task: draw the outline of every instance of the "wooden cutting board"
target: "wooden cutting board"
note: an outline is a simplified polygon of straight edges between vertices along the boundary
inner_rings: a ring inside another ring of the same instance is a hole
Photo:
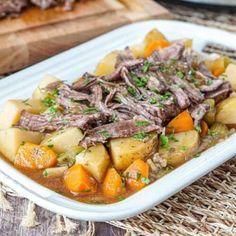
[[[164,8],[152,0],[83,0],[75,3],[73,11],[67,12],[63,12],[62,6],[43,11],[35,7],[26,10],[19,18],[11,19],[6,19],[0,20],[0,74],[12,72],[33,64],[49,57],[72,47],[101,34],[123,25],[137,21],[158,18],[170,18],[171,14]]]

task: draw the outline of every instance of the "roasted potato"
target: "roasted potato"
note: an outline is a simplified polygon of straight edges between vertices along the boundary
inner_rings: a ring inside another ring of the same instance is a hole
[[[236,97],[229,97],[217,105],[216,121],[221,123],[229,125],[234,126],[236,127]]]
[[[43,134],[36,132],[27,131],[16,128],[8,128],[10,129],[1,130],[0,133],[0,152],[7,158],[11,161],[14,162],[16,153],[17,153],[19,147],[26,142],[30,142],[35,144],[39,144],[42,140]]]
[[[105,175],[107,169],[110,163],[110,158],[108,154],[106,149],[103,144],[99,144],[95,146],[93,146],[91,147],[86,150],[82,151],[81,153],[76,156],[76,164],[80,164],[84,166],[93,176],[98,182],[102,182],[103,179]]]
[[[236,91],[236,64],[232,64],[232,63],[228,65],[224,74],[223,77],[225,80],[229,81],[232,86],[233,90]]]
[[[215,100],[213,99],[206,99],[204,102],[204,103],[209,105],[210,107],[209,111],[205,114],[204,119],[206,123],[210,126],[215,122],[216,116]]]
[[[135,58],[140,58],[144,57],[144,53],[145,49],[146,46],[144,42],[141,43],[133,45],[130,46],[130,49],[133,54]]]
[[[141,141],[136,139],[132,137],[126,138],[119,138],[110,140],[109,145],[108,144],[110,151],[111,155],[114,165],[117,170],[125,170],[131,163],[137,159],[141,159],[143,160],[149,157],[152,152],[157,151],[157,146],[158,142],[156,134],[151,134],[148,140],[146,141]]]
[[[41,145],[47,146],[52,148],[55,152],[59,154],[62,153],[69,151],[72,148],[78,145],[80,141],[83,137],[83,134],[80,129],[76,128],[66,128],[68,129],[61,130],[48,135],[48,136],[44,137],[46,138],[42,141]]]
[[[47,94],[44,90],[45,87],[49,84],[53,82],[59,81],[59,79],[55,77],[50,75],[46,75],[39,84],[37,88],[34,91],[32,95],[32,97],[33,99],[42,100],[47,96]]]
[[[115,69],[115,65],[117,60],[117,57],[120,51],[114,51],[108,54],[102,59],[101,59],[96,68],[95,73],[96,75],[101,76],[107,75],[112,73]]]
[[[173,134],[168,140],[168,144],[167,142],[166,145],[160,145],[159,152],[159,153],[162,158],[167,160],[168,165],[172,166],[173,167],[177,167],[184,163],[188,160],[191,159],[192,155],[194,155],[199,145],[200,138],[198,132],[194,130],[190,131]]]
[[[19,121],[20,117],[22,111],[25,110],[32,113],[41,113],[39,112],[43,111],[44,107],[40,100],[37,100],[27,99],[25,100],[8,100],[5,104],[1,113],[0,118],[0,129],[7,129],[11,127]]]

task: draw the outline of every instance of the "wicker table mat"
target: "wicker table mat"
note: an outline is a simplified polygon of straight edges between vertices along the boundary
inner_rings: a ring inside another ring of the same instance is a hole
[[[203,236],[212,235],[236,235],[236,157],[221,166],[209,174],[183,190],[163,203],[146,212],[135,217],[121,221],[112,221],[107,223],[127,230],[126,235],[176,235],[205,235]],[[60,235],[85,235],[83,236],[95,235],[93,223],[74,221],[62,216],[56,215],[39,207],[35,208],[34,204],[19,196],[7,187],[3,185],[0,189],[0,222],[0,235],[6,236],[27,235],[52,235],[55,233],[63,233]],[[230,31],[236,31],[236,15],[229,10],[220,12],[197,8],[185,7],[172,5],[165,2],[164,5],[172,11],[176,19],[224,29]],[[236,60],[236,51],[224,47],[220,45],[207,45],[204,51],[224,54]],[[18,229],[10,223],[17,222],[23,226]],[[103,235],[117,235],[112,231]],[[28,230],[27,227],[34,227]]]

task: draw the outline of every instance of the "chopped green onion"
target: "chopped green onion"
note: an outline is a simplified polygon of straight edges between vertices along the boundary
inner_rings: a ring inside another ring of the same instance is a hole
[[[136,121],[135,126],[140,127],[144,126],[148,126],[149,125],[149,121],[144,120],[142,121]]]
[[[139,132],[135,134],[134,133],[133,137],[138,140],[142,141],[148,137],[149,137],[149,134],[145,132]]]

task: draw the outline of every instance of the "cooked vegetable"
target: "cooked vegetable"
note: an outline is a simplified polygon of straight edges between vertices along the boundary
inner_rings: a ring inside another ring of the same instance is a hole
[[[159,39],[161,40],[157,40],[150,43],[145,47],[144,56],[145,57],[147,57],[151,55],[155,50],[159,50],[166,47],[170,46],[170,44],[167,40]]]
[[[68,151],[72,148],[76,146],[78,146],[79,143],[82,139],[84,135],[82,133],[80,129],[71,127],[73,128],[67,128],[63,130],[58,131],[48,135],[48,136],[44,137],[46,138],[42,141],[41,145],[47,146],[53,148],[51,149],[58,153],[63,153]]]
[[[220,122],[224,124],[231,125],[231,126],[236,125],[236,97],[229,97],[217,105],[217,109],[216,120],[218,122]]]
[[[66,171],[64,178],[64,181],[65,185],[69,191],[70,190],[72,193],[87,194],[93,194],[97,192],[97,183],[96,181],[92,176],[82,165],[78,164],[77,164],[75,165],[74,165]]]
[[[117,59],[117,57],[119,53],[119,51],[114,51],[108,54],[102,59],[101,59],[96,68],[95,73],[96,75],[101,76],[106,75],[111,73],[115,70],[115,66]]]
[[[107,169],[110,163],[110,158],[104,146],[105,145],[99,144],[95,146],[93,146],[91,147],[86,150],[82,151],[81,153],[76,156],[76,164],[80,164],[84,166],[93,176],[98,182],[102,182],[103,179],[105,175]]]
[[[31,142],[37,144],[42,140],[43,134],[36,132],[27,131],[16,128],[8,128],[10,129],[2,130],[0,132],[0,152],[7,158],[11,161],[14,162],[16,153],[21,145],[26,142]]]
[[[76,159],[76,155],[77,155],[83,151],[85,149],[82,147],[77,145],[72,147],[67,151],[63,153],[59,154],[58,160],[58,164],[65,166],[63,165],[73,166],[71,165],[75,164]]]
[[[228,136],[229,132],[227,126],[221,123],[216,123],[212,125],[208,133],[209,136],[213,137],[218,140],[220,139],[224,139]]]
[[[201,122],[201,128],[200,137],[203,138],[208,134],[208,127],[207,123],[203,120]]]
[[[43,175],[45,178],[58,177],[63,176],[64,172],[69,168],[66,166],[60,166],[62,167],[57,167],[47,168],[43,171]]]
[[[225,58],[222,56],[217,57],[216,59],[212,60],[211,59],[205,60],[205,64],[210,71],[211,71],[213,75],[218,76],[222,74],[225,70],[226,66],[225,65]]]
[[[169,133],[174,133],[183,132],[187,131],[194,130],[194,125],[193,120],[189,112],[186,110],[181,113],[172,120],[171,120],[167,126],[166,132]]]
[[[194,130],[189,131],[177,133],[172,135],[171,140],[169,137],[168,141],[168,145],[161,145],[159,149],[159,153],[162,158],[167,160],[167,162],[170,166],[177,167],[184,163],[192,157],[195,153],[198,147],[200,141],[198,132]]]
[[[31,143],[27,142],[20,146],[15,157],[14,164],[15,165],[17,166],[24,167],[32,169],[42,169],[55,166],[57,163],[57,156],[55,152],[50,149],[50,148]]]
[[[25,100],[9,100],[6,102],[0,115],[0,129],[7,129],[11,127],[17,123],[19,121],[20,117],[22,111],[25,110],[32,113],[39,113],[44,110],[43,105],[40,100],[37,100],[27,99]]]
[[[172,168],[168,166],[169,167],[164,168],[159,170],[157,174],[157,179],[159,179],[171,172],[173,169],[174,168]]]
[[[111,168],[108,170],[103,183],[102,188],[104,195],[108,196],[109,197],[118,197],[122,192],[122,181],[121,177],[117,172],[115,168]]]
[[[209,105],[210,106],[209,111],[205,114],[204,119],[209,126],[210,126],[215,122],[216,116],[215,100],[213,99],[207,99],[203,102]]]
[[[222,75],[225,80],[229,81],[232,86],[233,90],[236,91],[236,64],[232,64],[232,63],[228,65],[224,74]]]
[[[146,45],[148,45],[153,42],[159,40],[165,40],[167,41],[166,37],[158,30],[156,29],[152,29],[151,31],[147,33],[144,39],[145,46]]]
[[[140,159],[137,159],[125,170],[124,174],[125,180],[127,187],[134,191],[137,191],[141,189],[150,183],[149,176],[149,167],[147,163]]]
[[[51,75],[46,75],[39,84],[37,88],[34,91],[32,95],[32,98],[38,100],[42,100],[47,96],[47,92],[45,91],[44,90],[48,84],[49,84],[53,82],[59,81],[59,79]]]
[[[141,42],[143,43],[132,45],[131,44],[130,49],[135,58],[140,58],[144,57],[144,51],[146,46],[144,42]]]
[[[126,138],[119,138],[110,140],[109,145],[109,147],[111,155],[114,165],[117,170],[125,170],[131,163],[137,159],[141,159],[143,160],[147,158],[156,150],[158,142],[157,139],[157,135],[155,134],[146,134],[148,135],[144,140],[138,139],[134,137]],[[140,138],[142,138],[141,136],[140,134]]]

